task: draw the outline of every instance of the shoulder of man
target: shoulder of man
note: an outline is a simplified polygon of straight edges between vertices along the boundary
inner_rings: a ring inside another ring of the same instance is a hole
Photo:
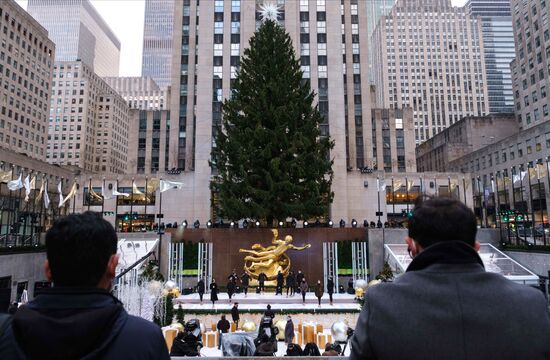
[[[0,314],[0,359],[4,360],[11,360],[20,359],[19,355],[15,348],[16,348],[15,341],[13,337],[13,334],[10,328],[12,320],[12,316],[5,314]]]
[[[118,336],[119,341],[123,342],[127,349],[130,349],[141,354],[150,354],[152,359],[169,359],[168,350],[161,330],[159,326],[149,321],[136,316],[128,315],[128,317],[119,337]]]

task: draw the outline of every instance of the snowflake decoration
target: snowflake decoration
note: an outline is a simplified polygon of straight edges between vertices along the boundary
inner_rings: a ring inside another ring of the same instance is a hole
[[[263,21],[267,20],[271,20],[277,22],[278,20],[279,12],[280,14],[279,6],[273,3],[269,2],[265,3],[260,6],[260,14],[261,18]]]

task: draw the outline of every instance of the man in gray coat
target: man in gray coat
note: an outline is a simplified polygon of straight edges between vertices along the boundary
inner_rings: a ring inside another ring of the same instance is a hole
[[[505,360],[527,359],[534,360],[550,359],[550,317],[545,298],[539,290],[511,282],[499,274],[486,272],[478,254],[479,244],[475,241],[477,228],[476,219],[472,211],[460,202],[452,199],[436,198],[417,204],[409,223],[407,242],[409,251],[413,259],[406,272],[393,282],[376,285],[367,290],[363,309],[358,320],[351,342],[351,360],[364,359],[396,359],[419,360],[433,359],[460,360],[494,359]]]

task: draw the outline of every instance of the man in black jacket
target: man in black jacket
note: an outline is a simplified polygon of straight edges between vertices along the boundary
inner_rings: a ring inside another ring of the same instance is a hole
[[[57,220],[46,235],[46,245],[47,259],[45,265],[46,278],[55,285],[50,289],[45,290],[32,301],[18,309],[11,322],[0,337],[0,360],[36,359],[119,359],[128,358],[151,359],[169,359],[168,351],[160,329],[157,325],[143,319],[129,315],[118,300],[109,292],[118,262],[117,247],[117,237],[112,225],[96,213],[88,212],[81,214],[73,214]]]
[[[200,278],[197,284],[197,291],[199,295],[201,304],[203,302],[203,298],[205,291],[205,283],[203,279],[201,278]]]
[[[261,272],[258,276],[258,287],[259,293],[263,293],[265,290],[265,282],[267,279],[267,275],[263,272]]]
[[[235,324],[237,329],[238,329],[238,325],[240,318],[238,306],[238,305],[237,301],[233,306],[231,310],[232,319]]]
[[[290,292],[290,296],[293,296],[295,292],[296,283],[295,285],[296,280],[294,279],[296,279],[294,274],[293,271],[290,271],[290,272],[286,279],[286,293],[287,297],[289,296],[289,292]]]
[[[358,320],[352,340],[350,360],[365,359],[399,359],[418,360],[422,359],[471,360],[493,359],[506,360],[522,359],[537,360],[550,359],[550,317],[545,298],[539,290],[515,283],[498,274],[486,272],[478,252],[480,245],[476,240],[477,222],[474,213],[459,201],[447,198],[437,198],[417,204],[409,221],[407,244],[413,260],[405,272],[392,283],[383,283],[369,288],[366,293],[364,306]]]
[[[280,294],[281,296],[282,294],[282,290],[284,282],[284,277],[280,270],[277,275],[276,282],[276,295]]]
[[[246,298],[247,294],[250,280],[250,276],[245,272],[241,277],[241,281],[243,289]]]

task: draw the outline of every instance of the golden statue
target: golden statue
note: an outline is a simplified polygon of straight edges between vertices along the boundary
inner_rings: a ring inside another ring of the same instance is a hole
[[[278,230],[272,228],[273,237],[271,246],[265,247],[259,244],[252,245],[252,250],[243,249],[239,249],[239,252],[250,254],[244,257],[245,263],[244,268],[245,272],[251,276],[252,280],[257,280],[260,273],[265,273],[267,277],[267,286],[274,280],[275,280],[279,271],[286,277],[290,271],[291,263],[290,259],[285,253],[289,250],[304,250],[311,247],[310,243],[302,247],[297,247],[292,244],[293,238],[289,234],[283,240],[277,239],[278,235]]]

